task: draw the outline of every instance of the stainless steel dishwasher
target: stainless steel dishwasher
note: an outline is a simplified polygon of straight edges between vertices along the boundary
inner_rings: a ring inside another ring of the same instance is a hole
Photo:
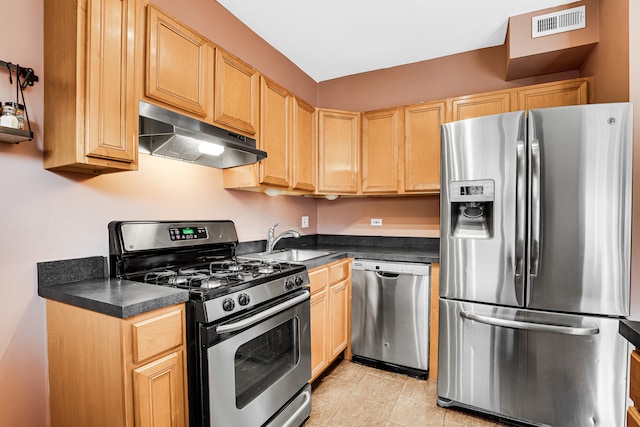
[[[354,361],[420,378],[427,378],[429,362],[430,264],[425,264],[355,259],[352,266],[352,352]]]

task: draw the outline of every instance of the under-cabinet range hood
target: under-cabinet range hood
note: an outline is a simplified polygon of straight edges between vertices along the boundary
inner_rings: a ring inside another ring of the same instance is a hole
[[[255,163],[267,157],[267,153],[256,148],[256,140],[191,118],[145,102],[139,101],[139,150],[143,153],[180,160],[202,165],[218,168],[227,168]]]

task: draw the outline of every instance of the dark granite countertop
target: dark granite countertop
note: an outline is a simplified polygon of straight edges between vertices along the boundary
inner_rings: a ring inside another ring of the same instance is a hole
[[[163,287],[125,280],[114,279],[106,277],[106,257],[90,257],[85,258],[38,263],[38,294],[42,297],[123,319],[168,306],[188,301],[189,295],[187,290]]]
[[[439,238],[387,237],[330,235],[312,235],[299,238],[292,238],[282,239],[275,249],[294,248],[301,248],[315,250],[330,251],[331,255],[312,259],[303,263],[309,269],[346,257],[387,261],[426,263],[439,263]],[[238,254],[244,254],[265,251],[265,241],[240,243]]]
[[[386,261],[424,263],[435,263],[439,262],[439,253],[436,251],[435,253],[422,250],[415,250],[385,247],[353,246],[320,244],[316,246],[304,246],[305,249],[319,250],[331,252],[331,255],[324,257],[317,258],[304,262],[307,268],[313,268],[323,264],[326,264],[335,260],[347,257],[352,258]]]
[[[628,320],[624,319],[619,321],[619,333],[637,348],[640,348],[640,322]]]
[[[43,297],[120,318],[126,318],[164,307],[188,301],[189,295],[187,290],[163,287],[108,277],[107,261],[105,257],[98,256],[85,258],[38,263],[38,294]],[[301,248],[328,251],[329,255],[309,260],[303,263],[309,269],[344,258],[356,258],[389,261],[427,263],[439,263],[439,239],[427,238],[326,235],[312,235],[294,239],[282,239],[276,248]],[[238,255],[264,251],[266,241],[241,242],[238,247]]]

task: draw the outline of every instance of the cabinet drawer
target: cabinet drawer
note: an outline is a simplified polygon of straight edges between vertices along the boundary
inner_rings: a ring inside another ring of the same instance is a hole
[[[312,295],[320,291],[325,290],[329,282],[329,276],[328,269],[324,267],[320,267],[320,268],[309,271],[310,286],[310,290]]]
[[[640,413],[639,413],[637,408],[633,407],[629,407],[627,411],[627,427],[640,427]]]
[[[640,351],[634,350],[631,355],[630,362],[630,383],[629,396],[636,406],[640,406]]]
[[[159,354],[183,343],[183,312],[180,308],[162,315],[132,324],[133,352],[134,363],[139,363],[149,358]]]
[[[334,284],[343,280],[347,279],[349,272],[350,260],[344,260],[329,267],[329,283]]]

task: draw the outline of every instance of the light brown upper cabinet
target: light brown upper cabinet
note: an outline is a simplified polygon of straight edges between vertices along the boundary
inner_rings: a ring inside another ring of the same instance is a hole
[[[455,121],[508,112],[513,111],[514,102],[512,91],[498,91],[494,92],[457,97],[449,99],[451,116],[446,121]]]
[[[404,192],[411,193],[438,193],[440,188],[440,126],[445,121],[446,101],[436,101],[406,107],[404,112],[405,128],[404,163]]]
[[[225,169],[223,175],[225,188],[261,191],[270,188],[285,190],[291,194],[309,194],[314,192],[316,187],[317,153],[316,121],[315,109],[308,104],[287,93],[284,89],[263,76],[261,82],[260,136],[258,140],[258,147],[268,153],[267,159],[255,164]]]
[[[260,118],[260,127],[261,131],[258,143],[259,148],[268,153],[268,158],[261,161],[259,165],[260,173],[260,183],[287,188],[290,184],[290,164],[289,111],[289,96],[285,89],[262,76],[260,80],[261,89]]]
[[[362,193],[366,194],[373,193],[397,193],[399,188],[399,175],[403,169],[404,159],[400,154],[404,136],[403,123],[404,110],[395,108],[363,113],[362,120]]]
[[[193,114],[200,120],[211,119],[212,113],[213,48],[207,44],[207,40],[184,25],[175,20],[150,4],[147,9],[146,68],[145,89],[145,96]]]
[[[214,121],[251,135],[256,135],[258,131],[260,82],[258,72],[237,58],[216,46],[215,83],[215,94]]]
[[[44,64],[47,74],[44,84],[45,98],[49,101],[44,104],[44,165],[45,169],[97,173],[137,169],[138,149],[138,110],[137,59],[140,55],[137,51],[141,46],[136,43],[138,17],[142,12],[141,2],[137,0],[79,0],[72,2],[65,0],[47,0],[44,4]]]
[[[529,86],[517,89],[517,98],[518,104],[516,110],[523,110],[561,106],[578,105],[586,104],[592,102],[593,98],[593,77],[588,77],[564,81]]]
[[[258,71],[222,49],[185,25],[167,15],[157,8],[149,4],[147,15],[147,41],[146,45],[147,61],[144,97],[152,102],[160,102],[202,121],[216,124],[224,128],[257,138],[259,129],[260,75]]]
[[[291,129],[290,133],[291,139],[291,163],[292,175],[291,186],[293,190],[299,190],[307,192],[314,192],[316,188],[317,156],[317,140],[316,117],[315,109],[310,105],[295,97],[291,97],[290,108],[291,106],[291,120],[290,118]]]
[[[319,154],[318,181],[318,192],[325,194],[354,194],[358,192],[359,184],[360,119],[360,113],[332,110],[318,109],[318,150]]]

